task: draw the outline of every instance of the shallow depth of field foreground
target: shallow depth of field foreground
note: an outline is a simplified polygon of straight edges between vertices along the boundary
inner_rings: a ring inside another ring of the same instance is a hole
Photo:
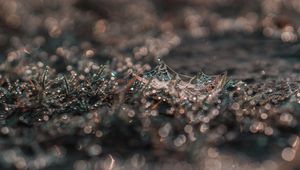
[[[0,0],[0,169],[37,170],[170,170],[295,170],[300,169],[299,133],[300,125],[300,0],[294,0],[100,0]]]

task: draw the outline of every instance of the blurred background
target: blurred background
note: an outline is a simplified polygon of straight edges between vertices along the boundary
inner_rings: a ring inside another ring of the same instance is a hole
[[[152,67],[159,57],[176,71],[188,75],[193,75],[201,70],[208,74],[217,74],[227,71],[231,78],[253,84],[260,82],[276,80],[286,80],[300,81],[300,0],[148,0],[25,0],[0,0],[0,74],[9,74],[11,79],[16,79],[24,74],[24,66],[36,65],[42,67],[47,65],[55,69],[56,73],[64,73],[75,68],[83,70],[85,66],[92,63],[103,64],[109,63],[112,69],[125,73],[128,69],[139,70]],[[280,139],[276,139],[276,144],[272,143],[273,138],[268,138],[253,136],[241,136],[239,140],[223,145],[218,149],[205,144],[199,151],[202,158],[192,164],[186,162],[187,154],[177,155],[179,159],[167,159],[161,162],[154,162],[155,169],[231,169],[299,169],[300,154],[285,145]],[[76,158],[67,161],[62,165],[54,165],[49,168],[88,169],[88,161],[80,160]],[[118,169],[125,169],[134,166],[137,170],[145,164],[145,158],[140,155],[134,155]],[[299,138],[296,133],[288,137],[289,144],[294,148],[298,148]],[[106,157],[102,162],[108,162],[104,169],[112,169],[111,165],[115,160],[111,157]],[[257,138],[261,138],[260,143],[256,144]]]
[[[50,66],[57,67],[58,72],[64,72],[67,65],[76,64],[83,56],[99,63],[104,63],[108,60],[114,60],[116,66],[129,60],[135,63],[152,62],[159,58],[163,58],[166,62],[177,70],[181,70],[185,73],[189,74],[199,71],[200,68],[210,74],[215,74],[226,70],[237,78],[252,80],[257,72],[263,71],[267,74],[283,77],[299,71],[300,67],[296,61],[299,53],[298,39],[300,31],[299,24],[300,2],[296,0],[257,0],[251,1],[229,0],[117,0],[112,2],[103,0],[68,0],[60,1],[56,0],[50,1],[41,0],[19,1],[12,0],[8,1],[3,0],[0,4],[0,57],[3,62],[7,57],[11,60],[15,57],[14,53],[22,51],[35,52],[34,57],[44,61]],[[60,65],[55,65],[58,60]]]

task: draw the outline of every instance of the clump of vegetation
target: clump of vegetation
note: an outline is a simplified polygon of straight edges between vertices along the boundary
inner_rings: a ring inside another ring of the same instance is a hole
[[[250,2],[207,0],[171,1],[145,0],[54,0],[48,1],[30,0],[24,1],[8,0],[0,0],[0,161],[0,169],[74,169],[78,170],[93,169],[230,169],[281,169],[281,160],[298,162],[299,139],[300,67],[298,60],[299,23],[300,5],[296,0],[284,1],[254,0]]]
[[[11,165],[32,168],[41,168],[58,164],[62,161],[73,159],[71,153],[75,151],[90,157],[110,158],[112,153],[131,156],[142,155],[142,159],[151,160],[160,158],[168,155],[176,158],[189,154],[201,156],[197,151],[208,142],[214,146],[220,146],[236,139],[243,134],[261,134],[266,141],[273,136],[287,135],[292,137],[298,126],[295,112],[298,107],[299,99],[297,83],[271,82],[258,88],[250,86],[241,81],[229,80],[226,74],[211,76],[206,75],[202,72],[193,77],[182,75],[174,71],[160,60],[158,65],[152,70],[139,75],[133,72],[126,75],[124,71],[120,72],[112,70],[110,65],[88,65],[81,71],[70,70],[68,74],[57,74],[55,70],[44,65],[28,67],[21,79],[11,80],[5,75],[1,78],[1,138],[3,142],[3,156],[0,160],[5,168]],[[199,148],[194,152],[188,151],[194,147]],[[189,158],[191,162],[197,160],[193,158]],[[173,152],[182,153],[174,156]],[[285,129],[290,129],[288,135]],[[288,146],[288,141],[283,146]]]

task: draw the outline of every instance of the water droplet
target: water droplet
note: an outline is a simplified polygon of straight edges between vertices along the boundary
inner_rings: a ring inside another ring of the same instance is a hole
[[[4,134],[8,134],[9,132],[9,128],[7,127],[2,127],[1,129],[1,133]]]
[[[49,116],[48,115],[44,115],[43,118],[44,121],[48,121],[49,120]]]
[[[193,127],[191,125],[186,125],[184,128],[184,130],[187,134],[188,132],[188,134],[193,132]]]
[[[184,135],[179,135],[174,141],[174,145],[177,147],[179,147],[183,145],[186,141],[186,136]]]
[[[95,134],[97,138],[98,137],[99,138],[103,136],[103,135],[102,131],[98,130],[97,130]]]
[[[281,154],[282,159],[289,162],[293,160],[294,160],[296,153],[296,151],[292,148],[288,147],[284,149]]]
[[[265,113],[263,113],[260,115],[261,119],[265,119],[264,120],[268,118],[268,115]]]
[[[239,110],[240,108],[240,107],[239,103],[236,103],[236,102],[232,104],[231,108],[234,110]]]
[[[94,144],[95,145],[91,145],[89,148],[88,146],[88,152],[90,156],[95,156],[99,155],[102,151],[102,147],[100,145]]]
[[[92,126],[88,126],[90,125],[84,127],[84,133],[89,134],[92,132]]]
[[[168,136],[170,132],[171,128],[172,128],[170,123],[167,123],[159,129],[158,133],[160,137],[164,138]]]
[[[88,166],[88,165],[87,161],[81,160],[79,160],[75,162],[74,165],[74,169],[77,170],[87,170]]]
[[[139,154],[134,154],[136,155],[133,155],[131,159],[131,163],[133,167],[139,169],[144,166],[146,161],[144,156],[143,156]]]
[[[212,147],[208,148],[207,153],[209,157],[214,158],[218,157],[219,154],[216,148],[210,148]]]
[[[205,133],[209,128],[208,125],[204,124],[203,123],[200,127],[200,131],[201,133]]]

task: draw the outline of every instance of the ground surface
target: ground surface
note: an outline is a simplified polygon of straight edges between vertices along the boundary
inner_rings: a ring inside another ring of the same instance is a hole
[[[296,0],[259,0],[251,1],[229,0],[116,0],[111,2],[103,0],[55,0],[49,1],[37,0],[23,1],[13,0],[9,1],[1,0],[0,5],[0,138],[0,169],[178,169],[299,169],[299,144],[300,98],[300,43],[300,3]],[[219,76],[206,76],[202,73]]]

